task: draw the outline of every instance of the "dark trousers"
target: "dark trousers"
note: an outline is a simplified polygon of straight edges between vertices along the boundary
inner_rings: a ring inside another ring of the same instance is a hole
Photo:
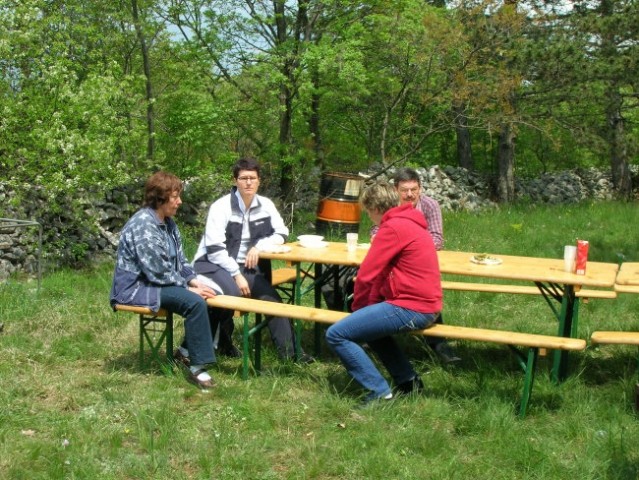
[[[295,352],[294,348],[295,344],[294,330],[289,319],[282,317],[267,317],[269,333],[280,358],[292,358]],[[241,272],[247,280],[251,293],[251,298],[282,303],[281,297],[259,269],[248,269],[241,266]],[[205,262],[196,262],[194,266],[197,272],[208,277],[218,284],[225,295],[242,296],[233,277],[224,269],[218,268],[213,271],[207,271]],[[223,349],[228,348],[227,342],[231,341],[234,325],[232,317],[233,312],[230,312],[231,316],[220,316],[220,331],[219,348]]]
[[[426,345],[431,348],[435,350],[437,346],[443,344],[447,344],[447,339],[440,337],[435,337],[425,336],[423,338]],[[441,312],[437,317],[434,323],[439,324],[443,324],[443,317]]]

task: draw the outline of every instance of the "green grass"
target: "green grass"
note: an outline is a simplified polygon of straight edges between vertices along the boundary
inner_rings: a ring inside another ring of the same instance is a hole
[[[278,362],[267,340],[264,375],[241,381],[239,360],[222,359],[212,370],[219,387],[205,394],[187,383],[178,369],[140,371],[137,362],[137,320],[133,315],[112,313],[107,304],[113,265],[101,265],[90,271],[61,271],[45,275],[40,293],[35,283],[12,280],[0,286],[0,321],[5,325],[0,337],[0,479],[431,479],[636,479],[639,475],[639,427],[634,409],[637,350],[628,346],[608,346],[572,355],[571,377],[558,387],[549,380],[550,358],[542,358],[527,418],[520,420],[516,416],[522,385],[522,374],[507,349],[487,344],[457,342],[454,347],[464,360],[456,368],[443,368],[414,337],[401,338],[428,386],[426,395],[399,400],[384,408],[361,411],[353,409],[360,391],[325,347],[319,362],[305,367]],[[589,239],[591,260],[617,262],[622,254],[627,261],[639,261],[636,204],[606,203],[550,207],[517,206],[478,214],[444,212],[446,249],[560,258],[563,247],[579,238]],[[540,297],[446,292],[445,315],[447,323],[554,333],[555,324],[549,309]],[[580,306],[579,336],[586,339],[594,329],[639,329],[639,296],[621,295],[617,300],[593,300]],[[312,350],[312,330],[308,328],[303,339]]]

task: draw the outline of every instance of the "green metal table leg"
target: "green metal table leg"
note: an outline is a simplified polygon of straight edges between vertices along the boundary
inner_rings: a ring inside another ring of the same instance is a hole
[[[559,336],[568,338],[572,336],[573,328],[573,323],[575,320],[575,302],[574,287],[569,285],[565,285],[564,292],[559,320],[558,335]],[[564,350],[555,350],[554,355],[552,373],[552,378],[555,383],[559,383],[565,379],[567,375],[569,354]]]
[[[321,353],[322,329],[321,325],[318,323],[314,323],[314,353],[316,357],[319,357]],[[321,301],[322,297],[321,292],[321,287],[316,287],[314,290],[314,304],[315,308],[321,308]],[[315,264],[315,279],[321,278],[322,272],[322,264]]]
[[[301,320],[297,319],[295,321],[295,351],[294,353],[296,361],[299,361],[301,357],[302,347],[301,345],[302,341],[302,324]]]
[[[573,310],[571,326],[571,330],[570,334],[571,338],[578,338],[578,316],[580,301],[579,303],[579,298],[575,297],[573,304]]]

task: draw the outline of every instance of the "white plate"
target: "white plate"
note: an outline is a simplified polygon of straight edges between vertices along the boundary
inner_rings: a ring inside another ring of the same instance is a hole
[[[319,242],[323,241],[324,237],[320,235],[304,234],[306,235],[300,235],[297,237],[299,242]]]
[[[290,246],[280,245],[271,245],[264,248],[263,249],[264,252],[269,253],[287,253],[291,251],[291,247]]]
[[[328,246],[328,242],[322,241],[320,242],[315,242],[309,243],[299,242],[300,246],[307,248],[323,248],[327,246]]]
[[[499,258],[494,257],[487,255],[483,255],[481,256],[472,256],[470,259],[471,262],[476,264],[485,265],[500,265],[503,261]]]

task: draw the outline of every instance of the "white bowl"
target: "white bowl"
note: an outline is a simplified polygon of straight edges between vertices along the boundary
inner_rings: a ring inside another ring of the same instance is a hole
[[[299,243],[302,247],[309,248],[322,248],[326,246],[327,246],[327,242],[321,241],[300,241]]]
[[[306,245],[309,244],[318,244],[322,242],[324,238],[323,236],[319,235],[313,235],[307,234],[309,235],[302,235],[298,236],[298,240]]]

